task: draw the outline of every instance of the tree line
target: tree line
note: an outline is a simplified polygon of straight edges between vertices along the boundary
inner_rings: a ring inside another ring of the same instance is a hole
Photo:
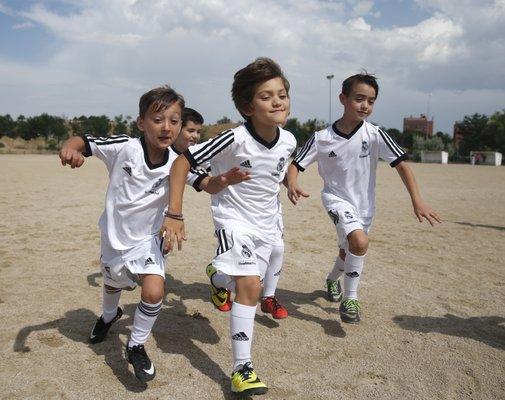
[[[433,137],[425,137],[422,133],[410,131],[402,132],[394,128],[382,128],[416,160],[420,159],[420,154],[422,150],[448,151],[451,160],[455,161],[468,158],[470,151],[497,151],[505,154],[505,109],[489,116],[482,114],[466,115],[462,121],[457,122],[457,130],[463,138],[456,147],[452,136],[442,132],[437,132]],[[27,140],[42,137],[48,140],[48,148],[56,150],[64,140],[72,135],[91,134],[95,136],[106,136],[124,134],[136,137],[140,135],[135,119],[129,116],[118,115],[111,119],[105,115],[97,116],[82,116],[69,119],[44,113],[36,116],[26,117],[20,114],[15,120],[8,114],[0,116],[0,136],[19,137]],[[316,119],[310,119],[302,123],[296,118],[289,118],[284,128],[293,133],[297,139],[298,146],[302,146],[315,131],[322,129],[326,126],[326,122]],[[233,122],[226,116],[218,120],[217,124]]]

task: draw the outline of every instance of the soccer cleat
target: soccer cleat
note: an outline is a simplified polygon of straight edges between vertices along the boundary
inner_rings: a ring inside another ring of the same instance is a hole
[[[270,297],[263,297],[261,300],[261,308],[262,312],[266,313],[270,313],[274,319],[283,319],[288,317],[288,312],[286,308],[281,304],[275,296]]]
[[[339,302],[342,298],[342,291],[341,287],[340,282],[341,281],[337,280],[326,279],[327,295],[327,299],[331,302]]]
[[[242,367],[242,368],[232,373],[231,380],[231,391],[235,394],[241,397],[246,397],[254,395],[265,394],[268,389],[266,385],[258,378],[250,362],[246,362]]]
[[[356,323],[360,322],[360,311],[361,307],[359,301],[355,299],[345,299],[340,305],[339,309],[340,315],[342,322],[349,323]]]
[[[99,318],[98,318],[93,328],[89,338],[90,343],[94,344],[102,342],[106,337],[107,334],[113,323],[120,319],[123,314],[122,308],[118,307],[116,316],[109,322],[105,323],[101,315]]]
[[[136,345],[129,348],[127,343],[125,356],[127,361],[133,366],[135,375],[143,384],[155,378],[156,372],[154,365],[149,358],[147,354],[143,345]]]
[[[231,298],[231,292],[224,288],[216,288],[212,282],[212,277],[217,271],[215,267],[210,263],[206,268],[206,273],[210,280],[211,301],[215,307],[219,310],[223,312],[227,312],[231,310],[232,305]]]

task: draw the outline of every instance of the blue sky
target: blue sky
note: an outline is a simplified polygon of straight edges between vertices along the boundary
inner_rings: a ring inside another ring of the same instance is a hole
[[[269,56],[279,62],[292,84],[292,116],[304,121],[309,118],[328,119],[328,74],[336,75],[332,83],[332,120],[342,112],[337,99],[340,81],[364,68],[378,75],[381,90],[372,121],[387,127],[401,128],[403,117],[427,112],[428,106],[435,121],[435,129],[451,133],[453,122],[475,112],[490,114],[505,108],[505,80],[502,75],[505,62],[505,0],[417,0],[413,1],[359,0],[264,0],[260,2],[248,0],[224,1],[187,0],[183,2],[168,0],[18,0],[0,0],[0,114],[33,115],[43,113],[68,116],[96,114],[136,116],[138,97],[153,86],[169,83],[184,95],[188,105],[200,110],[209,123],[225,115],[239,120],[229,95],[234,72],[259,56]]]

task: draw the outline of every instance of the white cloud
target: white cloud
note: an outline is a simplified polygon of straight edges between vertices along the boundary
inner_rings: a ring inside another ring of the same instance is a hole
[[[31,28],[35,25],[33,23],[28,21],[28,22],[21,23],[13,25],[12,28],[13,30],[26,29]]]
[[[185,94],[189,104],[202,110],[210,122],[226,114],[238,119],[233,109],[229,93],[234,72],[258,56],[270,56],[279,62],[292,82],[293,92],[293,115],[303,119],[314,117],[327,118],[327,73],[335,73],[334,83],[363,68],[377,73],[383,83],[382,91],[396,91],[422,97],[428,92],[437,91],[471,90],[473,95],[483,89],[505,92],[505,81],[500,75],[504,65],[505,43],[501,30],[505,23],[504,0],[488,1],[480,7],[472,6],[470,1],[443,0],[417,0],[419,5],[432,11],[431,17],[413,26],[375,29],[373,15],[381,12],[372,1],[355,1],[287,0],[283,2],[265,0],[260,3],[247,0],[189,0],[182,2],[163,0],[89,0],[74,3],[79,7],[79,12],[60,14],[38,3],[20,13],[22,17],[46,29],[64,43],[43,64],[18,66],[6,60],[0,60],[0,84],[7,87],[15,97],[16,89],[23,87],[23,78],[53,98],[40,104],[54,105],[54,109],[34,109],[34,113],[46,111],[71,115],[94,112],[127,113],[125,106],[133,114],[138,95],[152,86],[168,82]],[[9,101],[0,99],[0,108],[7,109],[26,102],[9,97]]]

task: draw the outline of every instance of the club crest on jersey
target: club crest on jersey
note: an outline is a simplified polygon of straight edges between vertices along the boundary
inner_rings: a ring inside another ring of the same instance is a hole
[[[246,245],[242,245],[242,249],[241,254],[244,258],[250,258],[252,256],[252,252],[251,251]]]
[[[144,193],[158,194],[159,192],[159,188],[162,184],[165,178],[159,178],[153,185],[150,190],[148,190]]]
[[[368,141],[362,141],[361,151],[360,158],[368,157],[370,154],[369,150],[369,146],[367,142]]]
[[[284,157],[280,157],[279,161],[276,168],[277,170],[276,172],[272,172],[271,175],[277,177],[279,177],[281,172],[283,171],[286,163],[286,159]]]
[[[352,213],[348,211],[346,211],[345,210],[344,215],[347,219],[352,219],[353,217]]]

